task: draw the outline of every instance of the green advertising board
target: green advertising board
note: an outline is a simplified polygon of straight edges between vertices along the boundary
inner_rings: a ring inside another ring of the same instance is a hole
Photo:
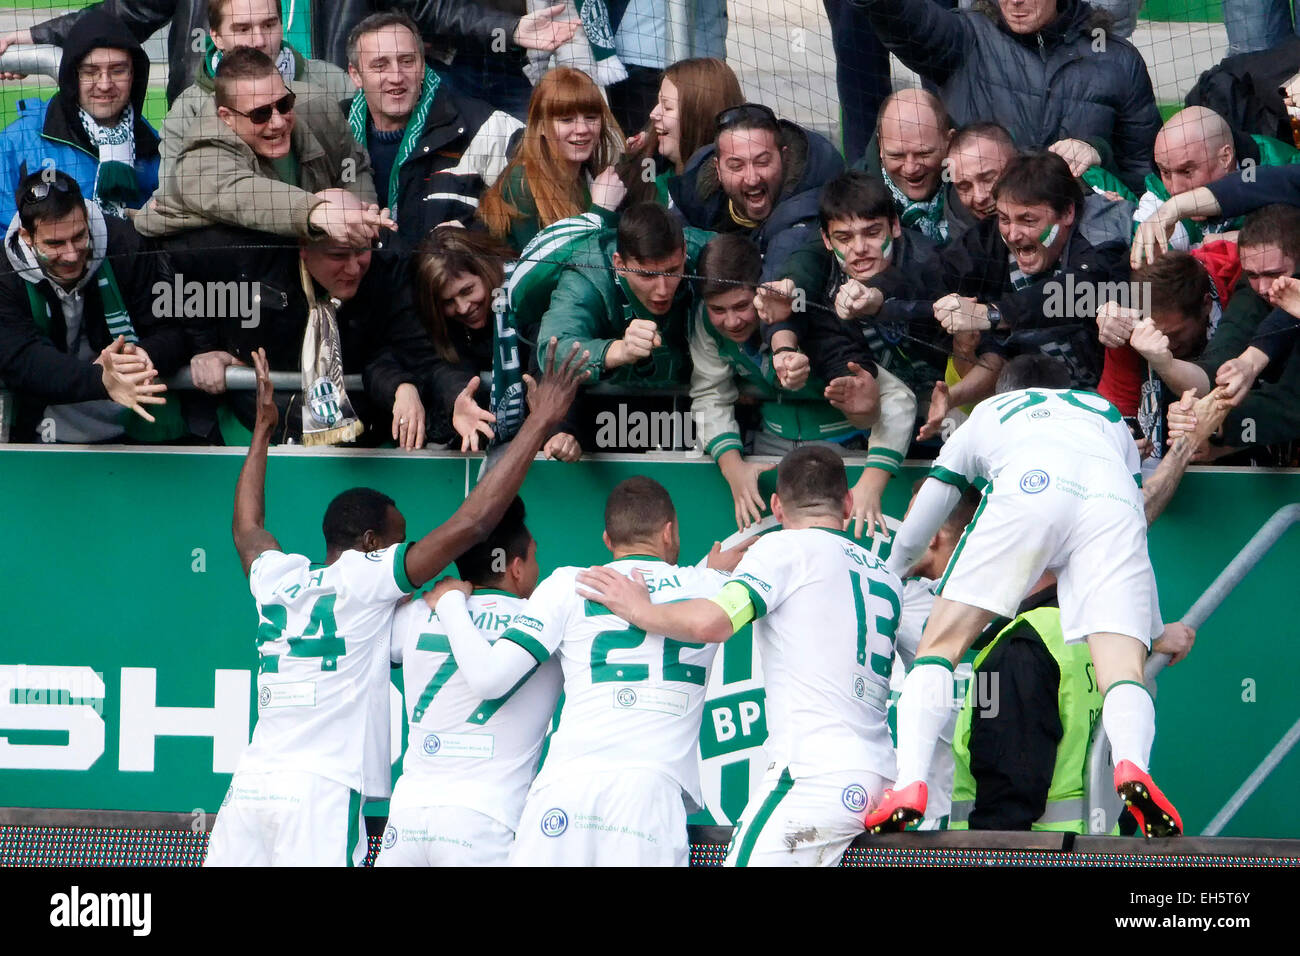
[[[4,590],[0,625],[0,806],[23,807],[215,812],[254,720],[256,613],[230,539],[231,503],[243,450],[97,450],[0,448],[0,494],[8,532],[0,566]],[[1153,773],[1181,810],[1189,832],[1199,832],[1300,716],[1300,653],[1295,568],[1300,567],[1299,529],[1284,537],[1201,629],[1193,655],[1161,676]],[[695,560],[734,530],[729,489],[710,461],[645,457],[535,463],[523,490],[543,569],[608,560],[601,542],[604,497],[615,482],[634,474],[648,474],[667,486],[680,512],[683,562]],[[350,453],[283,449],[271,453],[266,521],[285,549],[322,557],[321,515],[332,495],[359,484],[378,488],[394,497],[415,537],[447,517],[472,487],[479,460],[448,454]],[[1150,535],[1165,620],[1177,620],[1275,509],[1300,499],[1300,472],[1201,470],[1192,472]],[[762,686],[746,634],[725,645],[711,682],[700,735],[707,809],[696,822],[733,821],[763,768],[761,742],[766,732]],[[1291,797],[1300,787],[1300,752],[1281,762],[1223,832],[1228,836],[1300,837]],[[887,513],[901,517],[912,480],[924,471],[910,467],[886,492]]]

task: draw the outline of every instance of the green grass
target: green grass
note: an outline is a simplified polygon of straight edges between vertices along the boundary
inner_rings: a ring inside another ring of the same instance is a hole
[[[80,9],[90,5],[97,0],[53,0],[43,3],[33,3],[28,0],[0,0],[0,8],[4,8],[43,11],[55,11],[62,13],[74,9]]]
[[[1140,18],[1150,21],[1175,22],[1222,22],[1222,9],[1220,0],[1147,0],[1141,11]]]

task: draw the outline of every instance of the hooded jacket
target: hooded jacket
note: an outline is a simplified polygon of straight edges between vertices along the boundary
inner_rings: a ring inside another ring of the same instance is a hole
[[[311,17],[311,52],[341,68],[346,66],[346,39],[352,28],[369,14],[390,9],[400,9],[412,17],[426,37],[456,36],[474,38],[486,46],[494,41],[494,30],[503,30],[506,37],[513,36],[520,19],[519,15],[491,9],[488,5],[470,0],[312,0],[312,6],[326,9]],[[140,43],[170,23],[168,42],[169,79],[167,89],[168,103],[173,102],[193,79],[202,57],[202,49],[195,50],[190,37],[206,33],[208,0],[104,0],[103,8],[119,17]],[[80,10],[36,24],[31,29],[34,43],[64,45],[73,26],[88,13]]]
[[[748,235],[764,257],[762,281],[778,277],[780,268],[793,253],[816,235],[821,187],[844,171],[844,160],[825,137],[784,120],[780,124],[785,148],[783,185],[771,214]],[[718,179],[715,161],[716,146],[708,144],[691,157],[681,176],[669,183],[671,207],[687,225],[717,232],[745,231],[729,215],[727,198]]]
[[[313,209],[323,201],[312,194],[327,188],[345,188],[367,203],[376,201],[369,158],[354,138],[338,107],[317,96],[300,96],[294,109],[296,120],[291,136],[292,152],[298,163],[298,186],[280,180],[271,162],[257,154],[218,116],[214,100],[206,100],[190,125],[169,175],[164,178],[153,201],[135,218],[135,228],[144,236],[159,237],[217,224],[300,238],[311,238],[316,234],[308,219]],[[298,93],[302,88],[291,82],[288,88]]]
[[[143,106],[149,79],[149,61],[145,52],[121,21],[99,10],[88,11],[68,34],[59,68],[59,91],[45,102],[30,97],[17,102],[18,119],[4,130],[0,142],[0,221],[8,222],[16,212],[14,194],[22,178],[53,161],[54,167],[75,178],[84,196],[93,197],[99,164],[99,150],[91,141],[79,117],[78,68],[89,52],[100,47],[127,50],[134,64],[130,102],[134,109],[135,172],[139,188],[136,197],[127,203],[132,208],[141,208],[158,185],[159,136],[143,117]]]
[[[1039,32],[1026,35],[1013,34],[997,10],[952,12],[929,0],[850,0],[865,11],[884,45],[911,69],[939,87],[938,93],[957,126],[985,119],[1003,124],[1022,148],[1044,148],[1063,138],[1105,138],[1112,147],[1121,179],[1137,194],[1152,162],[1154,138],[1162,125],[1147,67],[1139,52],[1127,41],[1105,32],[1112,18],[1081,0],[1057,0],[1058,16]]]
[[[97,205],[85,202],[91,234],[91,251],[84,276],[71,293],[56,289],[39,266],[30,247],[19,236],[20,220],[14,215],[4,240],[5,268],[0,273],[0,380],[21,399],[14,432],[17,441],[30,437],[45,405],[108,399],[99,368],[91,362],[111,342],[98,282],[106,254],[110,259],[124,304],[138,338],[163,378],[176,371],[187,356],[182,328],[175,320],[154,315],[155,284],[171,282],[171,271],[164,257],[145,253],[139,237],[127,222],[103,215]],[[49,335],[39,328],[33,314],[27,284],[37,287],[51,308]],[[90,362],[78,345],[82,340],[93,355]],[[69,343],[69,328],[79,325],[80,331]]]

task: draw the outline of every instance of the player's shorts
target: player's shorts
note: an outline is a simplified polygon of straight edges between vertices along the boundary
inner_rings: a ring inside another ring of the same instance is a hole
[[[1130,636],[1150,646],[1154,624],[1158,619],[1154,578],[1147,549],[1146,522],[1141,491],[1117,464],[1107,459],[1081,458],[1068,474],[1017,463],[1006,466],[987,492],[949,562],[938,591],[942,598],[985,609],[1003,617],[1014,617],[1026,594],[1047,569],[1056,572],[1065,641],[1079,641],[1094,633],[1109,632]]]
[[[855,837],[864,832],[863,819],[868,810],[878,805],[888,781],[881,775],[867,771],[843,771],[793,779],[788,770],[773,768],[764,778],[762,783],[751,795],[740,825],[733,837],[724,865],[732,867],[781,866],[836,866]]]
[[[360,794],[339,783],[310,773],[295,770],[258,773],[236,773],[212,829],[203,866],[361,866],[367,850]]]
[[[467,807],[449,806],[409,807],[391,812],[383,835],[380,852],[375,863],[375,867],[409,867],[504,866],[507,862],[514,836],[511,829],[491,817]]]
[[[685,806],[680,785],[669,776],[650,770],[630,769],[560,778],[529,792],[509,862],[513,866],[688,866],[689,856]]]

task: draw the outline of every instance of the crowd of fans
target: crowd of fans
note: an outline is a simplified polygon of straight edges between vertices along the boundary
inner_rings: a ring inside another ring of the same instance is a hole
[[[1073,388],[1099,391],[1125,414],[1151,463],[1188,424],[1192,398],[1222,384],[1237,408],[1197,460],[1287,465],[1300,430],[1300,279],[1300,150],[1233,111],[1193,104],[1162,121],[1144,59],[1127,40],[1136,3],[1075,0],[1001,0],[970,5],[934,0],[826,0],[841,59],[844,147],[747,99],[725,55],[725,7],[699,0],[685,29],[660,5],[632,2],[569,21],[558,6],[521,14],[496,3],[415,4],[413,18],[380,2],[349,1],[312,21],[312,60],[286,42],[278,0],[139,4],[120,0],[0,38],[0,43],[57,42],[63,49],[55,95],[19,101],[17,119],[0,133],[0,202],[9,218],[0,283],[0,363],[11,441],[242,443],[255,415],[253,392],[227,389],[227,372],[264,347],[273,371],[300,374],[303,386],[278,392],[284,440],[500,449],[527,415],[524,376],[537,373],[540,342],[590,352],[590,390],[544,448],[554,459],[639,445],[596,424],[608,402],[690,411],[691,438],[638,443],[711,454],[731,488],[741,526],[762,513],[758,457],[817,440],[863,456],[867,466],[853,493],[860,530],[879,521],[881,492],[906,455],[930,456],[1015,355],[1044,353],[1065,363]],[[142,117],[150,67],[139,41],[171,22],[170,110],[158,131]],[[925,86],[889,92],[887,50],[918,74]],[[871,37],[847,64],[847,36]],[[187,368],[193,391],[163,386]],[[207,22],[202,43],[185,44],[186,31]],[[363,381],[347,395],[343,375]]]

